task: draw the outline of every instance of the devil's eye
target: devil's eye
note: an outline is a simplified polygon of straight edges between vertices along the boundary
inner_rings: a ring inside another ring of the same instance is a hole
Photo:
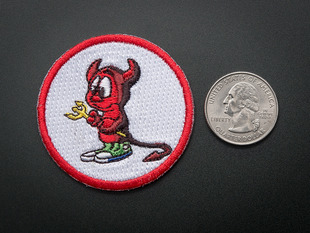
[[[96,87],[97,86],[100,79],[100,76],[97,76],[92,83],[93,84],[91,85]]]
[[[109,78],[108,77],[104,77],[100,83],[99,86],[99,96],[102,98],[107,97],[111,95],[111,82]]]
[[[98,86],[98,83],[100,79],[100,76],[97,76],[93,81],[90,88],[92,90],[90,91],[95,91],[97,86]]]

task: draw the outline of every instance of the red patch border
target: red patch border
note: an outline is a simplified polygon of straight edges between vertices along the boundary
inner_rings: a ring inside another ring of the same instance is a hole
[[[37,108],[39,130],[44,144],[49,153],[59,167],[75,179],[89,186],[100,189],[117,191],[137,188],[145,185],[157,179],[170,169],[172,165],[176,162],[183,152],[189,140],[193,126],[194,114],[194,108],[192,94],[187,80],[182,70],[170,56],[166,52],[156,45],[148,41],[138,37],[126,35],[118,35],[105,35],[92,38],[84,41],[70,49],[57,60],[49,71],[43,82],[39,96]],[[175,149],[161,165],[148,173],[142,176],[132,179],[124,181],[107,181],[90,177],[78,171],[66,161],[63,158],[55,148],[48,133],[45,116],[45,111],[46,99],[52,82],[61,67],[72,57],[83,50],[94,45],[109,42],[121,42],[136,45],[144,48],[158,55],[175,73],[182,87],[184,96],[186,109],[185,112],[185,121],[181,137]]]

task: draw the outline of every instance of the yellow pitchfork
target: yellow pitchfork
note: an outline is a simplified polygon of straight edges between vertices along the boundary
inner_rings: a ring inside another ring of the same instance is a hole
[[[77,105],[72,107],[72,111],[75,113],[65,113],[64,115],[70,119],[73,120],[77,120],[83,118],[87,119],[90,116],[87,113],[87,106],[81,101],[75,101],[76,104]],[[118,130],[117,134],[123,137],[126,137],[126,135],[119,131]]]

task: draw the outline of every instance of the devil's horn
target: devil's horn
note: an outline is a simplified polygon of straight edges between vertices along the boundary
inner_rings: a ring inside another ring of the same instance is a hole
[[[131,59],[127,59],[127,61],[129,65],[129,69],[126,71],[125,71],[123,75],[124,81],[126,81],[137,75],[139,72],[139,66],[137,62],[135,60]]]
[[[91,81],[90,80],[93,76],[98,70],[100,64],[102,60],[100,59],[98,59],[93,62],[92,63],[89,67],[87,71],[86,78],[87,76],[87,81]]]

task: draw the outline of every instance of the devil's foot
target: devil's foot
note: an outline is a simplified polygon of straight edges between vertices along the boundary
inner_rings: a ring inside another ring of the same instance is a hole
[[[96,153],[94,160],[99,163],[107,163],[121,160],[126,158],[132,154],[132,152],[130,144],[127,142],[123,142],[125,143],[117,143],[111,144],[113,143],[107,143],[105,144],[105,148],[103,149],[98,153]]]
[[[116,157],[110,156],[112,155],[104,152],[96,155],[94,160],[98,163],[108,163],[118,161],[124,159],[128,157],[132,154],[132,151],[129,152],[123,155],[119,156],[114,156]]]
[[[83,162],[89,162],[94,160],[96,154],[95,151],[91,151],[89,152],[83,153],[80,157]]]
[[[94,161],[95,159],[96,154],[100,153],[105,150],[107,150],[111,148],[111,144],[105,144],[103,148],[98,150],[91,151],[84,153],[80,156],[81,160],[81,161],[86,162]]]
[[[128,157],[132,154],[132,150],[130,144],[131,143],[125,142],[123,143],[105,143],[104,148],[98,150],[87,152],[81,155],[81,159],[83,162],[87,162],[94,161],[98,163],[107,163],[117,161],[124,159]]]

